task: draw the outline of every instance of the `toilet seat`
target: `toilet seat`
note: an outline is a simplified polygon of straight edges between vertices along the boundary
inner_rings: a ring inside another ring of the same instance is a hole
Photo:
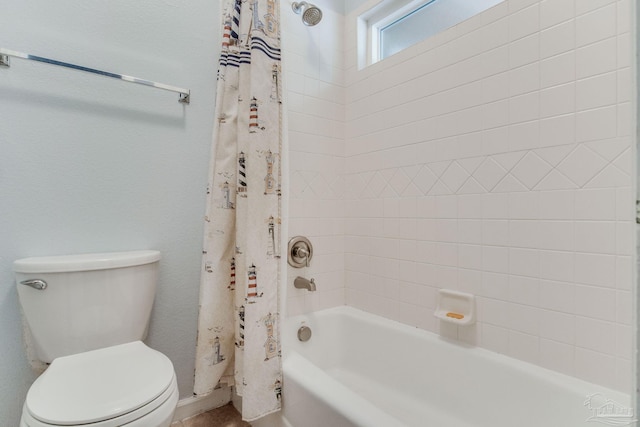
[[[87,425],[103,427],[120,426],[148,416],[155,412],[169,412],[172,416],[177,400],[177,387],[173,367],[170,360],[161,353],[149,348],[140,341],[105,348],[55,359],[47,370],[34,383],[28,392],[24,407],[23,420],[27,426],[80,426]]]

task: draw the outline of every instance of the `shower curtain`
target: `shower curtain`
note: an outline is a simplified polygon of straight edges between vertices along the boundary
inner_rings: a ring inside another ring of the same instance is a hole
[[[234,374],[226,383],[234,384],[243,401],[243,420],[254,420],[279,409],[282,383],[279,329],[279,310],[281,189],[281,85],[279,15],[279,0],[226,0],[222,49],[219,66],[214,141],[207,199],[207,213],[205,227],[194,394],[208,395],[216,386],[223,375]]]

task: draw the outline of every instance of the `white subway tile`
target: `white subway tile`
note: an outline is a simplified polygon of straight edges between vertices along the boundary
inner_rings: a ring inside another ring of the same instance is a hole
[[[538,119],[540,116],[540,98],[539,93],[536,91],[531,93],[519,96],[511,97],[509,100],[509,123],[513,124],[522,122],[526,122]]]
[[[575,190],[558,190],[556,191],[543,191],[539,192],[539,202],[540,219],[555,220],[564,220],[573,219],[576,205],[575,198]]]
[[[482,247],[479,245],[468,245],[462,244],[458,246],[458,256],[457,265],[461,268],[467,269],[482,270]]]
[[[540,284],[539,279],[529,277],[509,275],[509,301],[514,303],[538,307],[540,298]]]
[[[508,317],[508,310],[509,304],[504,301],[488,298],[481,298],[479,302],[481,306],[481,313],[479,313],[479,320],[486,324],[502,327],[508,327],[509,322]]]
[[[613,384],[613,388],[630,394],[633,393],[633,389],[634,385],[633,376],[628,374],[633,371],[631,359],[627,358],[616,358],[616,378]]]
[[[540,116],[544,118],[573,113],[576,107],[575,105],[576,91],[574,82],[569,83],[545,89],[540,92]]]
[[[509,97],[509,80],[510,76],[508,70],[498,74],[488,76],[482,80],[483,97],[483,101],[487,103],[504,99]]]
[[[636,227],[637,227],[635,222],[623,222],[621,221],[616,223],[615,231],[616,247],[616,254],[621,255],[632,255],[634,252],[634,242],[633,235]]]
[[[613,322],[616,320],[616,290],[592,286],[588,286],[576,285],[575,292],[576,305],[575,306],[575,311],[577,315]]]
[[[549,339],[570,345],[575,345],[576,335],[576,321],[575,316],[560,312],[545,310],[540,310],[540,336],[543,338]]]
[[[481,196],[482,204],[482,214],[481,218],[488,219],[508,219],[508,194],[485,194]]]
[[[540,34],[540,58],[544,59],[573,50],[575,47],[575,24],[574,20],[569,20],[560,24],[543,30]],[[550,3],[558,3],[554,1],[550,1]]]
[[[510,126],[501,127],[492,129],[482,132],[482,154],[487,155],[508,151],[509,143],[509,138]]]
[[[540,121],[540,141],[538,145],[541,147],[554,146],[567,144],[571,144],[575,142],[575,114],[567,114],[564,115],[547,118]]]
[[[458,230],[459,242],[463,244],[474,244],[478,245],[483,243],[483,224],[481,220],[458,220]]]
[[[576,77],[580,79],[616,70],[617,64],[617,37],[613,37],[578,49],[576,51],[575,63]]]
[[[454,219],[457,218],[457,209],[458,197],[453,195],[449,196],[435,196],[435,212],[436,218]]]
[[[579,220],[616,220],[616,189],[582,189],[575,191],[575,218]]]
[[[436,219],[435,222],[435,240],[439,242],[456,242],[458,239],[457,219]]]
[[[512,303],[509,306],[508,316],[510,321],[510,328],[516,331],[536,336],[539,336],[540,326],[540,310],[534,307]]]
[[[540,14],[541,28],[547,28],[571,19],[575,16],[574,0],[542,0],[540,3]]]
[[[574,278],[574,254],[570,252],[550,251],[546,250],[544,251],[540,251],[540,278],[556,281],[572,282]]]
[[[476,270],[460,268],[458,272],[458,289],[462,292],[470,293],[477,296],[482,295],[482,278],[483,274],[481,270]]]
[[[538,250],[529,249],[509,248],[509,270],[510,274],[535,278],[539,277],[539,256],[540,254]]]
[[[573,283],[542,280],[540,282],[540,307],[558,312],[571,314],[575,312],[575,286]]]
[[[632,51],[631,44],[631,37],[629,32],[621,34],[617,37],[617,64],[619,69],[631,66],[631,55],[628,54]],[[621,100],[628,100],[629,93],[627,94],[624,99],[618,99]]]
[[[510,330],[509,333],[509,344],[508,355],[527,362],[537,364],[539,363],[540,348],[539,343],[539,338],[538,336],[526,334]]]
[[[617,72],[611,72],[589,78],[578,80],[576,84],[576,109],[579,111],[612,105],[616,103],[617,95]]]
[[[607,322],[589,318],[576,316],[576,346],[606,354],[612,355],[616,355],[616,327],[615,323]]]
[[[436,263],[436,243],[431,241],[416,241],[416,251],[417,253],[415,258],[417,262],[428,263]]]
[[[579,47],[593,43],[615,36],[617,32],[616,25],[616,21],[617,15],[615,2],[607,6],[577,17],[575,22],[576,28],[576,45]]]
[[[555,341],[544,339],[540,339],[540,365],[546,368],[572,376],[574,375],[574,367],[575,351],[574,346]]]
[[[485,271],[503,273],[508,273],[509,269],[508,252],[508,248],[504,247],[487,246],[483,246],[483,267]]]
[[[455,267],[446,266],[442,265],[437,265],[439,266],[435,266],[436,276],[436,283],[438,287],[442,288],[453,289],[457,289],[458,273],[458,269]]]
[[[632,292],[619,290],[616,293],[616,322],[625,325],[632,325],[634,316],[632,310],[633,305],[632,302]]]
[[[518,11],[512,14],[508,17],[509,21],[509,40],[511,41],[516,40],[539,31],[540,27],[540,9],[538,4],[533,2],[528,2],[533,4],[526,8]]]
[[[579,230],[572,221],[540,221],[538,229],[539,234],[538,247],[541,249],[567,251],[575,250],[578,246],[578,242],[582,242],[577,237]]]
[[[495,273],[484,271],[482,274],[482,285],[480,295],[489,298],[505,301],[509,301],[509,274]]]
[[[581,253],[575,253],[575,282],[611,288],[615,286],[615,256],[608,255]]]
[[[508,334],[508,329],[485,323],[482,323],[482,346],[490,350],[498,353],[505,354],[508,352],[509,339]]]
[[[489,103],[485,103],[482,107],[483,123],[483,128],[488,129],[507,125],[509,122],[509,101],[505,100],[500,100],[498,101]]]
[[[453,267],[457,266],[458,258],[458,245],[450,243],[436,243],[436,263],[440,265]]]
[[[576,221],[575,226],[575,250],[579,252],[587,252],[603,254],[616,254],[616,223],[600,221],[596,222]]]
[[[562,84],[569,83],[575,80],[576,72],[576,54],[573,50],[565,53],[545,59],[540,62],[540,69],[539,73],[540,79],[540,88],[546,88]]]
[[[510,43],[508,47],[509,51],[509,67],[513,68],[525,65],[539,60],[540,56],[540,36],[537,32],[528,36]]]
[[[577,15],[581,15],[600,8],[605,6],[611,3],[615,3],[617,0],[582,0],[578,2],[577,1],[575,10]]]
[[[514,96],[534,91],[540,88],[541,77],[542,73],[540,63],[535,62],[509,71],[509,95]]]
[[[540,222],[533,220],[513,220],[509,222],[509,229],[508,233],[509,241],[509,246],[523,248],[540,248]]]
[[[509,222],[506,220],[484,220],[482,223],[482,242],[484,245],[497,246],[507,246],[509,243]]]
[[[416,279],[417,283],[427,286],[436,286],[436,268],[434,264],[424,263],[416,263]]]
[[[615,261],[616,279],[616,288],[620,290],[631,290],[632,286],[633,268],[632,258],[629,256],[617,256]]]
[[[616,369],[616,357],[578,347],[575,348],[575,373],[578,377],[594,383],[608,387],[615,387],[616,381],[615,375]]]
[[[423,308],[424,307],[409,303],[398,303],[398,315],[396,320],[409,325],[430,331],[435,331],[435,321],[432,321],[433,315]]]
[[[399,281],[399,301],[404,303],[413,304],[423,307],[432,307],[431,303],[432,299],[431,293],[433,292],[433,288],[415,283]]]
[[[617,25],[619,34],[629,32],[631,28],[633,17],[633,13],[631,13],[631,0],[619,0],[617,3],[618,8],[617,9]]]
[[[630,326],[622,325],[616,325],[616,354],[620,357],[627,359],[631,358],[633,354],[632,343],[632,330]]]
[[[632,113],[633,115],[632,107],[630,102],[623,103],[619,103],[617,106],[617,136],[627,136],[635,133],[634,122],[632,119]]]
[[[541,201],[540,196],[540,192],[520,192],[516,193],[511,193],[508,195],[509,201],[509,218],[513,220],[529,220],[538,219],[540,216]]]

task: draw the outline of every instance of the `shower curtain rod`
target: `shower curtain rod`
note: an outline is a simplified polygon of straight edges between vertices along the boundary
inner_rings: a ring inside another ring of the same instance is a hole
[[[40,62],[95,74],[120,80],[152,87],[177,93],[179,93],[179,103],[190,104],[190,90],[178,87],[126,75],[118,74],[82,66],[55,60],[2,48],[0,48],[0,66],[9,67],[9,57],[13,57]]]

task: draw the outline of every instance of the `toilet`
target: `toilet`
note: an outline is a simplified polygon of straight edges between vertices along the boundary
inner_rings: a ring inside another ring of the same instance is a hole
[[[14,265],[18,294],[24,317],[30,333],[33,350],[38,359],[51,365],[36,380],[29,390],[24,404],[20,427],[88,426],[95,427],[167,427],[171,424],[178,399],[178,391],[173,365],[165,355],[145,345],[142,341],[146,336],[157,284],[160,255],[159,251],[133,251],[127,252],[27,258],[15,261]]]

